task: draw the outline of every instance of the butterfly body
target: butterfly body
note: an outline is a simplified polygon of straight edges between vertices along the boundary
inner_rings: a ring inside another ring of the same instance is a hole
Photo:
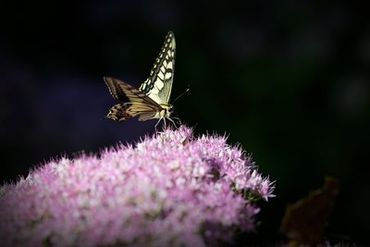
[[[168,119],[172,121],[170,117],[173,107],[169,102],[171,92],[174,73],[175,57],[175,50],[176,46],[173,32],[169,32],[166,37],[165,41],[159,54],[155,62],[148,78],[137,88],[118,79],[110,77],[104,77],[104,80],[108,87],[111,94],[119,103],[111,107],[107,116],[109,118],[116,121],[123,121],[137,116],[139,121],[144,121],[152,119]]]

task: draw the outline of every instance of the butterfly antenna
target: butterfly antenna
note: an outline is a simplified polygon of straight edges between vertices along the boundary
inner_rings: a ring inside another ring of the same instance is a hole
[[[173,100],[172,103],[173,104],[180,98],[184,95],[190,91],[190,90],[188,87],[187,89]]]

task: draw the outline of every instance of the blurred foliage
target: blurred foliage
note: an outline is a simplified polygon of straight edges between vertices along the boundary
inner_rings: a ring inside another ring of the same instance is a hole
[[[289,246],[316,246],[324,240],[325,229],[328,224],[329,217],[334,207],[335,199],[339,193],[339,182],[334,178],[326,176],[324,185],[319,190],[311,191],[309,195],[292,204],[289,205],[286,210],[281,225],[280,230],[289,240]]]
[[[365,231],[370,219],[367,213],[369,200],[366,196],[370,187],[367,170],[369,163],[370,132],[369,99],[370,29],[367,8],[351,2],[272,1],[224,2],[188,1],[184,2],[158,1],[92,1],[41,2],[0,1],[0,70],[1,74],[0,99],[1,181],[13,181],[21,174],[27,174],[28,169],[54,157],[64,154],[70,156],[81,151],[94,152],[118,142],[132,142],[153,131],[155,121],[140,123],[135,120],[118,124],[104,118],[109,107],[114,104],[101,77],[105,75],[114,76],[133,84],[138,84],[146,78],[168,30],[174,31],[177,42],[177,55],[173,99],[189,87],[191,92],[176,102],[175,110],[184,122],[195,127],[197,133],[211,132],[227,133],[231,143],[239,143],[251,153],[259,169],[276,181],[276,198],[262,210],[260,232],[269,236],[276,233],[286,204],[293,202],[321,184],[322,178],[327,175],[336,176],[341,182],[341,191],[327,231],[334,236],[366,241]]]

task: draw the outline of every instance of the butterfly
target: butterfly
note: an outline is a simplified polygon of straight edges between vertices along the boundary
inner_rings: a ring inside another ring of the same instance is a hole
[[[144,121],[152,119],[159,119],[156,125],[163,119],[164,121],[167,119],[174,123],[170,116],[173,110],[173,106],[169,103],[174,75],[175,57],[176,46],[174,34],[170,31],[166,36],[160,52],[155,61],[148,78],[137,88],[116,78],[108,77],[103,78],[113,98],[120,102],[109,109],[107,117],[115,121],[124,121],[137,116],[139,121]]]

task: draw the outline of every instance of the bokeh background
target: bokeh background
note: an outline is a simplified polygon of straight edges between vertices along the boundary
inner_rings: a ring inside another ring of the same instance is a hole
[[[145,80],[162,44],[165,35],[170,29],[175,33],[177,42],[177,56],[173,98],[190,88],[190,92],[175,103],[175,110],[184,122],[195,128],[196,133],[227,133],[230,143],[242,145],[253,157],[260,170],[276,182],[276,198],[264,205],[259,232],[261,238],[280,238],[277,230],[286,205],[295,201],[322,185],[324,176],[330,175],[339,178],[341,189],[328,229],[328,238],[366,243],[370,220],[369,209],[370,86],[369,82],[370,48],[370,29],[367,7],[351,1],[330,3],[310,1],[242,1],[238,2],[196,1],[92,1],[38,2],[0,1],[0,149],[1,183],[16,181],[20,175],[26,175],[29,169],[61,155],[72,157],[82,152],[93,153],[119,142],[134,142],[144,135],[153,133],[156,121],[140,122],[134,120],[118,124],[105,118],[108,108],[115,103],[102,80],[102,75],[114,76],[136,85]]]

